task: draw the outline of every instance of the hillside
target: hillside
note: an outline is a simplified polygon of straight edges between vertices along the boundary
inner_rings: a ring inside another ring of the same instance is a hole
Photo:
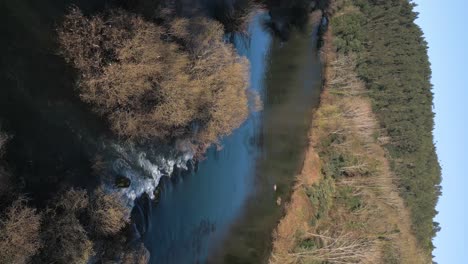
[[[320,106],[313,118],[310,135],[310,145],[302,173],[298,177],[294,192],[286,214],[277,228],[270,263],[426,263],[430,261],[433,246],[431,241],[438,229],[438,224],[433,222],[435,207],[440,191],[440,169],[435,152],[432,135],[433,123],[432,98],[427,47],[420,30],[414,23],[416,15],[412,10],[413,6],[406,1],[365,1],[332,1],[328,10],[330,25],[324,37],[323,58],[324,64],[324,89]]]
[[[438,224],[432,222],[436,213],[435,207],[440,191],[441,175],[433,141],[434,114],[432,110],[433,102],[432,86],[430,82],[431,72],[427,54],[427,46],[421,30],[414,22],[417,16],[413,10],[413,5],[404,0],[380,1],[369,1],[343,1],[335,6],[337,13],[333,17],[331,25],[337,36],[334,43],[340,53],[358,53],[356,70],[360,78],[364,81],[376,115],[382,129],[379,134],[388,138],[384,145],[389,154],[389,159],[393,171],[398,177],[397,183],[401,194],[412,213],[413,228],[418,239],[424,248],[430,251],[433,247],[431,240],[438,229]]]

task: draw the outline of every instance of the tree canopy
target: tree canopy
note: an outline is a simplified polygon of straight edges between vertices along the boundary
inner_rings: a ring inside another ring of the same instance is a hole
[[[170,139],[188,138],[197,146],[205,147],[215,142],[221,137],[229,134],[246,119],[248,112],[248,101],[246,88],[248,84],[248,63],[246,59],[238,56],[231,45],[223,41],[223,28],[221,24],[208,19],[199,17],[190,19],[178,18],[159,24],[145,20],[137,15],[121,10],[115,10],[108,13],[87,18],[78,9],[73,8],[58,31],[63,56],[78,69],[80,76],[78,85],[81,98],[92,105],[97,112],[107,117],[113,130],[119,135],[132,138],[145,139],[151,138]]]
[[[352,0],[348,1],[336,1],[342,10],[347,9],[343,14],[337,13],[330,22],[336,35],[335,44],[340,52],[345,53],[355,52],[358,56],[357,71],[361,79],[365,81],[370,96],[373,101],[373,107],[383,129],[382,136],[388,136],[390,140],[386,145],[394,172],[399,179],[398,183],[402,195],[412,212],[413,228],[422,246],[430,251],[433,249],[432,240],[439,228],[432,220],[437,213],[435,207],[440,193],[441,169],[436,155],[432,132],[434,127],[433,99],[432,86],[430,82],[431,72],[427,52],[427,44],[423,37],[423,32],[414,22],[418,15],[413,10],[414,5],[406,0]]]

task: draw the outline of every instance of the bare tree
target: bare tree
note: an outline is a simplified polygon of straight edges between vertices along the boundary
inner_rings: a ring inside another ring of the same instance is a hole
[[[149,263],[149,259],[150,255],[148,250],[145,248],[143,244],[139,244],[135,249],[128,250],[124,255],[122,262],[124,264],[145,264]]]
[[[246,89],[248,84],[248,63],[246,59],[239,57],[231,45],[223,41],[223,28],[221,24],[204,18],[180,19],[168,21],[165,27],[146,21],[139,16],[121,11],[112,11],[108,14],[89,18],[84,16],[76,7],[66,17],[63,26],[58,30],[62,53],[66,59],[76,67],[82,75],[79,84],[80,95],[83,100],[93,105],[95,110],[108,118],[112,128],[119,135],[132,138],[191,139],[195,145],[204,147],[217,142],[218,138],[229,134],[246,119],[248,112],[248,102]]]
[[[31,257],[36,254],[41,246],[40,233],[41,217],[34,208],[28,207],[24,198],[20,197],[11,206],[7,208],[4,216],[0,220],[0,263],[10,263],[15,264],[28,263]]]
[[[94,193],[91,200],[91,204],[89,210],[89,215],[91,222],[91,224],[96,232],[103,235],[112,235],[118,232],[128,223],[130,214],[129,210],[125,205],[120,196],[116,193],[105,193],[102,188],[98,188]]]
[[[83,264],[88,263],[90,257],[94,254],[93,249],[93,243],[89,238],[84,228],[74,214],[68,213],[63,214],[51,213],[47,220],[43,234],[43,238],[46,243],[44,244],[44,248],[41,252],[41,257],[42,263],[58,263],[62,264],[75,263]]]

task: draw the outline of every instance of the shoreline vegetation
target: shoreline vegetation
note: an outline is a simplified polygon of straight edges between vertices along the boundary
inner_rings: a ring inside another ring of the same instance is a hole
[[[310,141],[302,171],[297,177],[290,203],[286,205],[286,212],[274,233],[273,250],[268,263],[431,263],[432,241],[439,225],[432,222],[435,215],[435,204],[440,193],[440,173],[432,140],[432,94],[430,90],[427,49],[420,30],[414,23],[415,16],[408,1],[395,0],[386,2],[359,0],[337,0],[331,1],[327,12],[331,24],[323,37],[322,58],[324,66],[321,104],[314,114],[310,131]],[[391,34],[384,33],[386,23],[391,23],[395,35],[415,31],[414,42],[405,42],[408,36],[390,39]],[[419,108],[422,116],[414,116],[415,109],[404,105],[409,99]],[[385,53],[396,52],[395,49],[403,49],[392,61]],[[402,120],[411,120],[416,123],[402,127]],[[417,57],[419,64],[404,64]],[[412,163],[410,168],[408,162],[419,160],[427,163]],[[390,19],[400,19],[400,24],[388,21]],[[419,133],[420,139],[413,137],[413,132]],[[426,126],[416,126],[420,122],[426,122]],[[406,144],[413,145],[414,149],[409,150]],[[401,56],[409,56],[403,63]],[[405,92],[396,97],[400,90]],[[417,67],[408,73],[410,67]],[[385,74],[395,78],[386,78]]]
[[[161,23],[153,22],[123,10],[112,10],[102,14],[86,18],[78,8],[72,8],[58,32],[62,56],[78,70],[80,76],[78,88],[81,99],[91,105],[97,113],[106,117],[114,133],[124,138],[134,140],[144,140],[183,141],[200,157],[210,145],[218,143],[220,137],[227,136],[245,121],[249,113],[247,92],[249,71],[248,61],[243,57],[238,56],[232,45],[223,41],[224,30],[222,24],[204,17],[184,18],[176,18],[173,10],[164,10],[161,15]]]
[[[329,29],[324,33],[322,51],[324,87],[319,108],[314,113],[304,162],[283,217],[274,233],[270,263],[430,263],[433,248],[432,239],[440,228],[433,219],[437,212],[435,208],[440,192],[440,170],[432,138],[433,120],[430,69],[427,54],[427,45],[414,21],[417,16],[409,0],[355,0],[239,1],[238,6],[219,6],[228,16],[216,17],[217,21],[198,15],[194,7],[190,16],[177,16],[193,7],[188,1],[167,1],[164,6],[158,1],[139,1],[132,3],[122,0],[123,5],[144,8],[145,12],[114,8],[92,15],[84,14],[76,7],[72,7],[57,31],[60,54],[77,72],[76,90],[82,100],[107,121],[107,126],[122,140],[141,142],[164,142],[192,151],[196,159],[201,159],[209,146],[219,144],[219,139],[228,135],[245,121],[250,112],[261,106],[258,95],[248,91],[249,64],[224,38],[226,34],[244,27],[250,9],[263,4],[270,12],[272,23],[268,26],[277,37],[287,40],[291,29],[300,29],[311,10],[321,9],[329,21]],[[2,157],[13,135],[0,131],[0,263],[149,263],[149,253],[136,233],[130,219],[130,210],[119,195],[109,192],[98,183],[101,176],[98,170],[91,172],[96,179],[94,185],[79,188],[61,179],[50,179],[58,188],[44,201],[29,200],[24,187],[29,179],[15,174]]]
[[[258,95],[248,91],[249,66],[247,59],[238,55],[232,44],[225,42],[223,24],[202,16],[178,17],[172,8],[161,9],[152,20],[119,8],[90,16],[84,15],[78,7],[72,6],[57,30],[60,55],[77,71],[77,91],[83,101],[89,104],[97,114],[105,117],[111,130],[123,140],[142,142],[164,142],[190,150],[196,158],[201,158],[208,147],[219,144],[219,139],[228,135],[245,121],[250,111],[258,111],[261,105]],[[35,208],[36,203],[23,196],[21,179],[12,175],[4,161],[0,159],[0,263],[117,263],[132,264],[149,262],[149,253],[143,244],[130,219],[131,210],[120,195],[100,186],[79,189],[64,185],[47,201],[42,201],[44,208]],[[0,132],[0,155],[4,150],[10,137]],[[93,172],[98,180],[102,176],[96,168]]]
[[[59,21],[50,40],[53,45],[58,44],[59,54],[74,70],[76,94],[84,102],[107,122],[104,127],[108,127],[122,140],[141,142],[164,142],[193,152],[199,160],[210,145],[218,145],[221,137],[227,136],[244,122],[250,112],[260,110],[262,104],[259,95],[247,90],[249,71],[248,61],[238,55],[233,46],[224,39],[225,33],[242,32],[251,11],[259,5],[271,9],[274,23],[267,25],[276,36],[286,39],[293,28],[300,28],[304,15],[310,11],[316,1],[302,0],[293,2],[279,1],[240,1],[238,6],[221,6],[219,11],[227,13],[228,17],[213,17],[216,21],[204,16],[203,10],[198,10],[192,1],[116,1],[105,11],[84,8],[83,12],[76,6],[71,6],[63,18],[52,18]],[[58,188],[45,196],[44,200],[29,199],[32,195],[23,187],[32,180],[15,173],[17,168],[0,159],[0,263],[20,264],[25,263],[149,263],[149,253],[140,239],[130,218],[130,210],[116,193],[109,192],[99,182],[102,176],[99,170],[99,153],[89,159],[89,172],[95,180],[90,184],[83,182],[80,188],[58,177],[47,176],[47,182],[52,181]],[[6,149],[11,136],[0,133],[0,155]]]
[[[124,239],[129,231],[129,222],[130,210],[117,194],[107,193],[100,188],[91,191],[72,189],[58,193],[53,200],[49,201],[46,208],[38,209],[31,206],[31,201],[19,191],[7,166],[0,160],[0,182],[2,188],[0,194],[0,209],[2,213],[0,217],[0,263],[10,263],[14,264],[27,263],[87,263],[94,254],[101,253],[100,259],[112,259],[118,256],[125,260],[135,254],[137,247],[144,248],[142,244],[129,248]],[[9,137],[0,131],[0,158],[1,158]],[[147,263],[148,253],[140,250],[138,257],[144,262],[122,262],[125,263]]]

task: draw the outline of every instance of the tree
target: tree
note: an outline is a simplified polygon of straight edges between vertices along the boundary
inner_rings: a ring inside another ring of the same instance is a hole
[[[141,243],[133,249],[131,249],[126,252],[125,253],[123,257],[122,263],[125,264],[146,264],[149,262],[149,258],[150,256],[149,252],[142,243]]]
[[[69,214],[79,214],[88,208],[89,204],[89,198],[86,191],[73,188],[69,190],[56,197],[54,203],[53,201],[53,206],[55,211],[60,211],[65,212]]]
[[[78,9],[73,8],[58,31],[61,51],[66,60],[74,65],[80,72],[79,90],[81,98],[92,105],[97,112],[107,117],[114,132],[122,136],[137,139],[151,139],[156,138],[166,140],[185,138],[191,139],[196,146],[204,148],[212,143],[217,142],[218,138],[229,134],[246,119],[248,112],[246,88],[248,84],[248,64],[246,59],[238,56],[231,44],[223,43],[223,28],[221,24],[204,18],[176,19],[161,25],[146,21],[139,16],[119,10],[89,18],[84,16]]]
[[[62,215],[53,213],[47,220],[47,223],[43,235],[44,241],[47,241],[41,257],[43,263],[55,263],[66,264],[71,263],[86,264],[93,254],[93,243],[88,237],[87,233],[75,215],[67,213]]]
[[[37,261],[41,263],[59,263],[63,264],[74,263],[88,263],[88,261],[93,254],[93,243],[89,238],[87,233],[79,218],[82,218],[89,204],[89,199],[86,191],[71,189],[57,196],[46,211],[46,216],[44,222],[44,226],[42,234],[43,240],[48,242],[45,244]]]
[[[40,233],[41,219],[41,215],[37,213],[35,209],[28,207],[25,199],[21,197],[11,204],[11,206],[7,208],[5,214],[0,219],[0,263],[8,263],[15,264],[28,263],[31,257],[36,254],[41,246]]]
[[[428,251],[433,250],[432,239],[438,230],[433,224],[433,219],[437,212],[435,208],[440,192],[441,170],[435,150],[432,133],[434,126],[433,100],[430,65],[427,53],[427,43],[420,28],[414,23],[417,15],[413,10],[413,6],[409,1],[393,0],[385,1],[354,0],[342,1],[342,12],[336,12],[331,21],[331,25],[335,34],[339,51],[343,53],[356,52],[357,58],[357,72],[366,85],[368,93],[373,102],[373,109],[376,114],[382,129],[382,134],[389,139],[385,144],[394,173],[399,176],[398,183],[401,193],[412,213],[413,230],[421,245]]]
[[[93,228],[98,234],[105,235],[114,235],[120,231],[128,223],[130,214],[129,210],[125,205],[120,196],[116,193],[105,193],[102,188],[98,188],[94,193],[92,197],[88,214],[89,214],[91,224]]]

